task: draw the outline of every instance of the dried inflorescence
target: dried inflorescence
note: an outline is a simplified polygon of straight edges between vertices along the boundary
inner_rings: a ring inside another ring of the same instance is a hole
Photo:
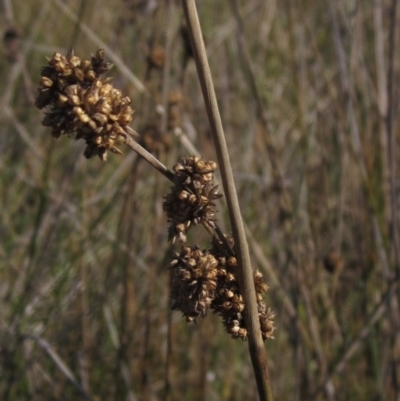
[[[226,250],[221,242],[214,239],[212,248],[210,251],[218,260],[218,270],[219,268],[216,297],[211,308],[221,317],[226,330],[230,334],[235,338],[246,339],[248,334],[243,313],[245,309],[245,305],[243,297],[240,292],[238,280],[237,276],[239,267],[236,257],[231,255],[230,250],[233,249],[233,238],[229,235],[226,239],[230,249]],[[273,338],[274,325],[273,321],[274,313],[267,307],[263,301],[262,295],[268,291],[268,287],[263,279],[262,273],[258,271],[254,271],[254,281],[257,299],[258,312],[260,323],[262,336],[264,340],[268,338]]]
[[[128,135],[133,135],[134,131],[128,126],[132,119],[133,111],[130,106],[131,100],[127,97],[123,97],[121,92],[113,87],[110,78],[100,79],[100,76],[111,68],[112,64],[104,62],[104,51],[100,49],[90,60],[83,60],[76,56],[71,50],[66,57],[56,52],[46,66],[42,68],[40,86],[35,104],[40,109],[46,108],[46,114],[42,122],[44,126],[52,127],[52,135],[57,138],[63,134],[71,135],[75,134],[76,139],[84,139],[87,146],[84,154],[88,158],[98,155],[102,160],[106,160],[108,150],[117,153],[123,153],[115,146],[119,143],[124,143]]]
[[[205,317],[209,309],[220,316],[227,331],[234,338],[247,339],[248,334],[243,314],[245,310],[245,304],[239,289],[237,278],[237,259],[233,256],[229,256],[230,252],[222,252],[221,244],[214,240],[213,248],[202,251],[197,247],[192,248],[187,246],[183,247],[180,253],[175,253],[170,266],[173,270],[172,291],[171,295],[173,302],[172,309],[181,311],[188,321],[193,321],[198,317]],[[254,280],[257,297],[259,320],[263,339],[273,338],[274,325],[273,321],[274,313],[265,304],[262,299],[262,294],[266,293],[269,287],[264,283],[261,272],[257,271],[254,274]],[[228,237],[228,243],[232,245],[232,239]]]
[[[158,69],[162,69],[164,67],[165,61],[165,51],[163,47],[159,46],[154,46],[149,53],[147,58],[150,68]]]
[[[323,262],[326,271],[332,274],[334,273],[338,273],[343,269],[344,263],[343,259],[341,256],[338,252],[331,251],[324,257]]]
[[[186,242],[186,233],[191,225],[210,222],[215,220],[216,209],[214,201],[222,196],[218,191],[218,186],[214,184],[214,172],[217,167],[216,163],[212,161],[207,161],[195,156],[190,156],[183,159],[173,167],[175,174],[175,184],[171,189],[170,193],[166,196],[163,204],[163,208],[167,215],[169,223],[169,239],[175,240],[178,239],[182,242]]]
[[[192,248],[187,246],[182,248],[181,253],[175,253],[170,266],[174,271],[173,276],[171,296],[173,301],[172,309],[181,311],[186,317],[187,321],[193,321],[198,317],[204,317],[210,307],[212,302],[215,298],[215,291],[217,287],[217,271],[218,262],[214,256],[206,251],[201,251],[198,247]]]
[[[20,35],[16,27],[10,27],[6,29],[3,35],[4,54],[8,61],[12,63],[17,62],[20,55],[21,49],[21,40]]]
[[[173,90],[170,94],[168,98],[167,124],[168,130],[172,130],[182,128],[183,123],[182,108],[183,101],[183,97],[182,93],[178,90]]]
[[[157,127],[156,125],[151,124],[144,127],[140,132],[140,144],[147,150],[151,153],[156,154],[160,154],[160,152],[167,151],[169,150],[171,143],[170,139],[167,135],[162,133]]]
[[[193,50],[191,44],[189,31],[186,25],[182,25],[180,29],[180,33],[182,41],[183,49],[182,59],[183,71],[185,70],[187,66],[189,61],[193,58]]]

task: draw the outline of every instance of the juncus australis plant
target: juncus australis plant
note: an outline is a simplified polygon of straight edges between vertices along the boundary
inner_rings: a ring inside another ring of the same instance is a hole
[[[233,237],[221,241],[214,233],[209,249],[202,250],[197,246],[191,247],[187,245],[186,234],[192,226],[202,224],[213,232],[216,221],[216,200],[222,197],[214,180],[214,173],[218,164],[213,161],[206,161],[196,156],[183,157],[173,168],[171,175],[173,185],[164,200],[163,207],[169,222],[169,239],[181,243],[181,251],[174,253],[170,267],[174,272],[172,289],[173,309],[181,310],[188,321],[193,321],[198,317],[205,317],[209,308],[221,316],[226,329],[235,338],[247,339],[247,330],[242,314],[245,308],[245,303],[239,289],[236,275],[237,261],[233,253]],[[107,158],[107,151],[122,153],[115,145],[125,143],[127,139],[137,135],[128,125],[132,120],[133,111],[130,106],[131,100],[113,87],[111,78],[101,78],[102,74],[110,70],[112,65],[104,61],[104,51],[100,49],[90,60],[81,59],[70,51],[66,57],[56,52],[41,71],[41,79],[35,105],[39,108],[46,110],[42,125],[52,127],[52,135],[57,138],[63,135],[74,135],[76,139],[82,139],[86,142],[85,157],[90,158],[96,155],[104,162]],[[274,329],[273,320],[274,313],[263,303],[261,294],[267,292],[268,286],[264,283],[261,272],[256,271],[254,275],[259,305],[258,309],[263,338],[272,338]]]
[[[35,104],[40,109],[44,109],[45,115],[42,124],[51,128],[53,136],[57,138],[63,135],[74,136],[77,140],[82,139],[86,142],[85,157],[99,156],[102,161],[107,161],[107,151],[119,154],[123,153],[116,145],[126,144],[144,158],[154,167],[172,181],[173,185],[164,199],[163,208],[167,216],[169,240],[179,243],[181,247],[180,251],[174,252],[170,266],[173,274],[171,296],[173,309],[180,310],[189,322],[195,321],[197,317],[205,317],[209,310],[221,317],[225,329],[234,338],[249,339],[249,330],[246,318],[246,298],[243,294],[240,283],[241,265],[235,253],[234,238],[230,235],[223,235],[218,227],[216,219],[216,201],[222,197],[214,180],[214,173],[218,163],[195,156],[184,157],[170,170],[135,141],[136,133],[129,125],[132,120],[133,112],[130,99],[113,86],[111,78],[101,78],[113,66],[105,61],[104,51],[100,49],[89,59],[81,59],[71,51],[65,56],[55,52],[41,71],[40,85]],[[257,306],[256,310],[262,339],[273,338],[274,326],[273,320],[274,314],[263,302],[262,295],[269,289],[259,271],[254,271],[252,279],[255,290]],[[202,224],[211,235],[209,246],[205,249],[187,244],[187,234],[191,227]]]

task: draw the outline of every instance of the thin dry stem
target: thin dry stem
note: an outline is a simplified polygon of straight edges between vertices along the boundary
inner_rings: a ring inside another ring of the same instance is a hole
[[[236,33],[237,45],[239,54],[239,58],[245,78],[251,92],[252,97],[255,102],[257,117],[263,129],[265,147],[268,154],[272,169],[272,173],[277,187],[279,191],[280,199],[280,205],[283,215],[291,214],[291,208],[290,201],[285,189],[283,182],[283,177],[279,163],[276,149],[272,141],[270,124],[264,110],[265,108],[261,99],[254,74],[249,51],[244,33],[243,24],[239,11],[238,5],[236,0],[231,0],[231,4],[236,21],[237,28]]]
[[[271,385],[268,372],[266,351],[262,340],[256,300],[252,269],[248,247],[241,215],[226,143],[209,66],[207,58],[201,29],[194,0],[183,0],[182,2],[194,54],[198,74],[217,153],[220,170],[235,242],[235,249],[241,269],[239,271],[239,284],[247,307],[245,316],[249,337],[249,348],[257,383],[260,400],[273,401]]]
[[[79,392],[83,398],[83,399],[87,400],[91,399],[82,386],[77,380],[72,372],[66,364],[62,359],[46,340],[40,337],[33,335],[26,335],[22,338],[34,340],[44,351],[50,358],[54,363],[60,371],[67,379]]]
[[[174,182],[174,174],[154,156],[146,150],[131,137],[127,136],[125,143],[140,156],[146,160],[150,164],[167,178],[173,182]]]
[[[390,221],[392,220],[390,198],[390,182],[388,151],[388,136],[387,129],[388,127],[386,123],[387,119],[388,105],[388,92],[386,69],[384,55],[384,34],[382,22],[382,0],[378,0],[374,2],[373,14],[374,20],[375,46],[375,54],[377,74],[377,90],[378,94],[377,99],[380,116],[380,140],[382,164],[382,185],[384,200],[385,226],[389,232]]]

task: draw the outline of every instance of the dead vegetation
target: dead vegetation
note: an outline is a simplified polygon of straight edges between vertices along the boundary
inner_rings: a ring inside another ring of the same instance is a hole
[[[113,85],[132,100],[134,118],[131,127],[143,135],[140,143],[170,169],[184,155],[201,155],[206,160],[217,160],[180,2],[120,0],[115,2],[41,1],[3,0],[0,20],[2,29],[0,115],[0,399],[5,400],[89,399],[94,400],[237,400],[256,399],[257,392],[246,344],[230,339],[214,314],[188,326],[179,312],[171,312],[170,285],[171,248],[162,203],[172,184],[125,147],[123,156],[110,154],[107,163],[85,159],[80,141],[52,138],[34,104],[41,68],[55,52],[66,55],[72,47],[78,55],[88,55],[104,48],[107,62],[113,63]],[[396,1],[355,2],[341,1],[205,1],[197,2],[207,51],[254,267],[262,272],[270,289],[266,300],[276,314],[274,340],[266,342],[274,398],[306,400],[397,400],[400,395],[399,285],[400,253],[398,234],[398,97],[399,57]],[[207,248],[208,234],[195,226],[187,237],[202,249]],[[225,205],[219,199],[217,216],[224,232],[230,231]]]

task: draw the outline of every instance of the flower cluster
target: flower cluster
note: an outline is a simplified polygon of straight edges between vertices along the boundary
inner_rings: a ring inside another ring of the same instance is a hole
[[[207,161],[195,156],[190,156],[183,159],[173,167],[175,174],[175,184],[171,189],[170,193],[166,196],[163,204],[163,208],[167,215],[169,223],[169,239],[175,240],[179,239],[182,243],[186,242],[186,233],[192,224],[194,225],[215,220],[216,211],[214,201],[223,196],[218,193],[218,187],[214,183],[214,172],[217,167],[216,163],[212,161]]]
[[[222,252],[220,247],[216,247],[215,240],[213,248],[203,251],[196,247],[183,246],[180,253],[175,253],[170,266],[173,271],[173,276],[171,297],[173,302],[172,309],[181,311],[188,321],[194,321],[198,317],[205,317],[209,309],[220,316],[227,331],[234,338],[247,339],[247,331],[243,313],[245,309],[245,304],[239,289],[237,278],[237,259]],[[262,299],[262,294],[267,292],[268,288],[264,281],[261,273],[257,270],[254,274],[254,282],[257,295],[258,312],[263,339],[273,338],[274,325],[273,320],[275,314],[266,306]],[[232,245],[232,239],[228,240]]]
[[[140,139],[139,143],[149,152],[157,155],[164,151],[168,151],[171,145],[169,137],[161,132],[156,125],[152,124],[144,126],[140,133]]]
[[[173,90],[170,94],[168,98],[167,121],[167,126],[168,130],[173,130],[182,128],[183,122],[182,110],[183,104],[183,97],[182,93],[178,90]]]
[[[170,267],[173,272],[171,297],[173,309],[181,311],[188,321],[194,321],[199,317],[205,317],[209,310],[221,317],[226,330],[233,337],[245,340],[248,335],[245,319],[246,306],[239,288],[238,277],[239,266],[233,250],[233,237],[223,237],[215,224],[217,211],[215,201],[222,196],[214,182],[214,175],[217,165],[214,161],[206,161],[196,156],[189,156],[181,159],[173,168],[174,173],[165,174],[174,182],[163,203],[163,208],[167,215],[169,239],[174,242],[178,239],[181,245],[181,252],[175,252]],[[75,135],[75,139],[84,139],[86,143],[85,155],[88,159],[96,155],[104,161],[107,156],[107,150],[117,153],[122,153],[116,146],[119,142],[131,144],[130,137],[136,133],[129,127],[133,112],[130,106],[131,100],[113,87],[109,78],[104,79],[99,77],[111,68],[111,64],[104,62],[104,50],[98,50],[90,60],[82,60],[71,51],[66,57],[56,52],[46,66],[42,68],[40,86],[35,103],[39,109],[45,109],[45,116],[41,124],[52,128],[52,135],[57,138],[64,134]],[[254,275],[254,284],[257,296],[258,315],[263,339],[273,338],[274,326],[274,313],[263,303],[262,296],[268,289],[260,272],[256,271]],[[144,130],[141,145],[153,153],[159,153],[168,149],[169,143],[165,136],[154,125],[148,125]],[[213,236],[211,247],[202,251],[198,246],[191,247],[186,244],[186,234],[191,227],[202,223]],[[182,102],[182,96],[178,91],[169,97],[168,129],[178,129],[181,123],[180,106]],[[163,68],[163,54],[161,48],[149,55],[149,62],[152,68]],[[215,236],[214,231],[218,232],[219,240]]]
[[[180,310],[189,322],[195,321],[197,317],[205,317],[209,310],[221,317],[224,327],[233,338],[247,339],[248,334],[244,317],[246,306],[239,288],[238,277],[239,266],[233,250],[235,244],[231,235],[218,239],[214,235],[210,249],[201,250],[198,246],[191,247],[186,244],[186,234],[191,226],[202,223],[209,228],[214,226],[216,210],[214,201],[222,196],[214,182],[214,172],[218,166],[212,161],[205,161],[199,157],[191,156],[182,159],[174,167],[174,185],[165,199],[163,206],[169,220],[169,238],[174,242],[177,238],[181,244],[181,252],[175,252],[169,268],[173,270],[171,297],[173,310]],[[263,302],[262,296],[268,289],[260,272],[254,271],[254,282],[257,298],[258,315],[263,339],[273,338],[274,326],[273,318],[275,314]]]
[[[103,79],[99,77],[113,66],[109,63],[104,62],[104,51],[100,49],[90,60],[83,60],[76,56],[71,50],[66,57],[56,52],[46,66],[42,68],[40,86],[35,104],[40,109],[46,108],[46,113],[42,125],[51,127],[53,136],[58,137],[64,134],[70,135],[75,134],[76,139],[84,139],[87,146],[84,154],[88,158],[98,155],[102,160],[106,160],[108,150],[118,154],[122,152],[115,146],[119,143],[124,143],[128,135],[133,135],[134,131],[128,126],[132,119],[133,111],[130,106],[131,100],[127,97],[123,97],[121,92],[113,87],[110,78]]]
[[[156,69],[161,69],[164,67],[165,61],[165,51],[163,47],[159,46],[154,46],[149,53],[147,59],[148,62],[150,67]]]
[[[210,309],[212,301],[215,299],[217,285],[218,261],[212,254],[207,251],[201,251],[198,247],[193,248],[186,246],[179,253],[175,253],[172,261],[170,265],[174,272],[173,276],[172,291],[171,295],[173,302],[172,308],[175,310],[181,310],[188,321],[194,321],[198,316],[202,317],[206,316],[207,310]]]

